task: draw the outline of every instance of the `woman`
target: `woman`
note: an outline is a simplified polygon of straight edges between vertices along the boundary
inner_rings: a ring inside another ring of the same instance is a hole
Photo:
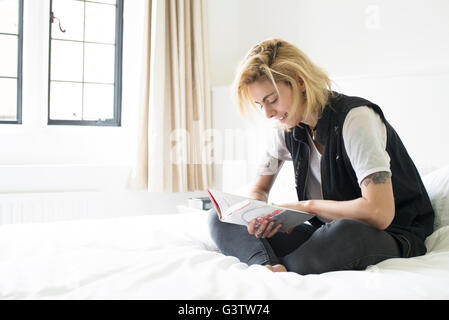
[[[426,254],[425,238],[433,232],[434,212],[418,172],[396,132],[385,118],[379,106],[363,98],[347,96],[331,91],[330,80],[324,72],[310,61],[306,55],[288,42],[277,39],[270,39],[254,46],[242,62],[234,83],[234,90],[240,110],[244,115],[255,106],[263,111],[267,118],[276,118],[280,124],[251,192],[250,198],[266,201],[271,187],[284,161],[293,161],[298,202],[277,205],[313,213],[316,217],[286,233],[277,232],[281,226],[267,221],[259,224],[253,219],[247,227],[220,222],[214,209],[210,212],[209,221],[212,238],[223,254],[235,256],[247,264],[261,264],[273,271],[291,271],[301,274],[313,274],[341,270],[360,270],[389,258],[401,257],[405,258]]]

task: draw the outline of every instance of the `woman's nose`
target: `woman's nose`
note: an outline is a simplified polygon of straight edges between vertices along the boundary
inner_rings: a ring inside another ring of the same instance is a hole
[[[268,106],[266,106],[264,107],[265,113],[267,118],[269,119],[276,115],[276,111],[272,108]]]

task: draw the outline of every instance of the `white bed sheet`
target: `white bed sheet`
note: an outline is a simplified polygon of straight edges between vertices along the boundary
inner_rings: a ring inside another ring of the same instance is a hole
[[[215,247],[208,234],[206,214],[202,213],[183,213],[107,219],[87,220],[34,224],[6,225],[0,227],[0,299],[449,299],[449,226],[442,227],[427,239],[428,253],[424,256],[406,259],[390,259],[361,271],[343,271],[303,276],[291,272],[283,273],[274,273],[261,266],[249,266],[232,257],[227,257],[215,251]]]

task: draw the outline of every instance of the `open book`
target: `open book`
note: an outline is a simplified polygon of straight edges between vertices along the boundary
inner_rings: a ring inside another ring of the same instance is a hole
[[[309,213],[270,205],[262,201],[226,193],[214,190],[207,189],[209,196],[217,211],[219,218],[222,222],[232,223],[242,225],[247,225],[253,218],[258,218],[259,222],[266,220],[274,221],[278,224],[282,224],[280,231],[282,232],[286,232],[298,225],[299,225],[315,216]]]

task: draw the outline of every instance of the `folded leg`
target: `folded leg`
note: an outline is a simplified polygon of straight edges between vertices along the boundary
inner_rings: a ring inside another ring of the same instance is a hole
[[[376,264],[386,259],[400,257],[401,253],[397,242],[388,232],[377,229],[359,221],[348,219],[342,219],[330,222],[317,229],[307,241],[295,250],[287,255],[281,258],[281,262],[288,270],[301,274],[318,274],[326,272],[341,270],[364,270],[367,266]]]

